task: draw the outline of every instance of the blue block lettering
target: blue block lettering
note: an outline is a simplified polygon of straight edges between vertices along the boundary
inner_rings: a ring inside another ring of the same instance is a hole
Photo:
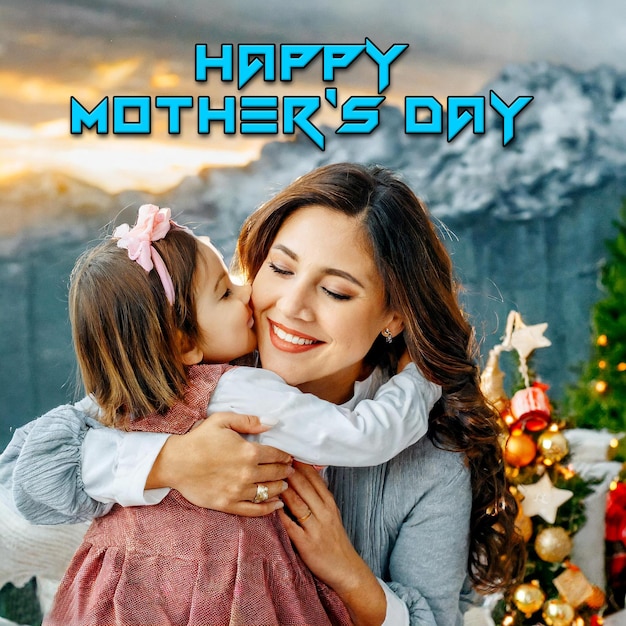
[[[378,94],[382,93],[390,84],[390,64],[397,59],[409,46],[408,44],[394,44],[384,53],[374,44],[367,38],[365,40],[365,49],[368,56],[378,64]]]
[[[236,107],[236,100],[234,96],[226,96],[224,99],[224,109],[210,109],[210,97],[202,96],[198,98],[198,134],[210,134],[210,126],[212,122],[217,121],[222,122],[224,126],[224,134],[234,134],[236,129],[235,119]]]
[[[433,96],[423,96],[419,97],[405,97],[405,132],[408,134],[438,134],[442,133],[442,106]],[[421,109],[425,109],[430,111],[430,120],[420,122],[417,119],[417,111]]]
[[[240,100],[241,108],[240,116],[241,120],[241,134],[278,134],[278,98],[273,96],[259,97],[250,97],[242,96]]]
[[[517,115],[533,100],[533,96],[519,96],[508,106],[494,91],[490,91],[490,106],[503,117],[503,146],[506,146],[515,136],[514,120]]]
[[[168,133],[173,135],[180,134],[181,114],[181,108],[193,108],[193,98],[190,96],[157,96],[155,100],[155,108],[164,108],[168,110]]]
[[[286,134],[294,134],[296,125],[323,151],[325,147],[325,137],[313,123],[308,119],[320,108],[321,100],[319,97],[309,96],[286,96],[283,100],[283,132]]]
[[[113,134],[151,134],[151,98],[148,96],[115,96],[113,99]],[[126,114],[129,109],[138,111],[138,121],[126,121]]]
[[[70,104],[70,130],[71,134],[82,134],[83,128],[91,129],[95,125],[97,134],[108,134],[108,97],[104,97],[91,111],[87,111],[74,97],[71,97]]]
[[[221,71],[221,81],[233,81],[233,48],[232,44],[223,44],[221,47],[221,56],[217,57],[211,57],[207,56],[208,48],[207,44],[196,44],[195,51],[195,80],[198,82],[206,82],[208,79],[208,70],[219,68]]]
[[[349,67],[365,48],[365,45],[346,44],[341,45],[328,45],[324,46],[323,55],[323,80],[328,82],[334,81],[334,77],[335,69],[341,69]]]
[[[275,80],[275,49],[274,45],[268,44],[242,44],[239,46],[238,83],[238,89],[240,89],[248,83],[250,79],[262,69],[264,70],[264,81],[270,82]],[[264,60],[263,63],[258,57],[262,56]]]
[[[448,97],[448,109],[447,113],[448,117],[448,141],[452,141],[464,127],[473,121],[473,134],[481,134],[485,132],[485,106],[484,97],[474,96],[466,97]],[[468,112],[468,108],[473,110],[473,113]],[[459,116],[459,114],[460,109],[464,109]]]
[[[385,100],[385,96],[352,96],[346,101],[342,107],[342,121],[344,122],[336,131],[337,134],[370,134],[379,124],[379,111],[377,107]]]
[[[280,63],[280,80],[284,82],[290,82],[292,79],[292,69],[301,69],[307,66],[315,57],[322,50],[323,46],[318,44],[282,44],[280,52],[281,56]]]

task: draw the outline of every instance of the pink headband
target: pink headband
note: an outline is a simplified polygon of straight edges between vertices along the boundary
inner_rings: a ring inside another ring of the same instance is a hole
[[[170,276],[162,258],[151,243],[164,238],[172,226],[177,227],[175,223],[170,221],[170,208],[160,208],[154,205],[147,204],[140,206],[135,226],[131,229],[128,224],[123,224],[117,227],[113,234],[113,238],[118,238],[117,246],[128,250],[129,259],[136,261],[148,273],[154,268],[159,276],[169,303],[173,305],[175,297],[174,287]]]

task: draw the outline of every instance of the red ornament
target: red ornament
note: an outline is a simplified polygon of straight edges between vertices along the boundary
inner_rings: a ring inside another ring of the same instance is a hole
[[[516,392],[511,399],[510,405],[511,411],[516,420],[510,427],[510,431],[526,429],[531,432],[536,432],[545,429],[550,422],[551,418],[551,410],[548,397],[545,392],[549,386],[535,382],[531,387],[525,388]]]
[[[622,482],[618,482],[614,489],[609,490],[607,497],[606,516],[605,537],[607,541],[621,541],[626,547],[626,483]]]

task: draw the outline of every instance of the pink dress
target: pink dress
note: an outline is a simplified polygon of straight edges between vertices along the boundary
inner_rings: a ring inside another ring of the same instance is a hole
[[[264,517],[248,518],[200,508],[188,502],[173,489],[159,505],[124,508],[116,504],[109,514],[92,522],[62,581],[51,610],[43,623],[48,626],[164,626],[168,625],[215,626],[322,626],[351,624],[347,610],[336,594],[313,576],[296,553],[276,513]],[[132,423],[130,429],[181,434],[188,431],[197,420],[205,418],[209,398],[219,378],[228,367],[203,365],[190,368],[190,382],[184,401],[177,402],[165,416],[153,414]]]

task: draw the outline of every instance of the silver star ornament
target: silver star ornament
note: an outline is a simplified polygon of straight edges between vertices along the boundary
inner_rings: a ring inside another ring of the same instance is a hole
[[[522,484],[518,485],[518,489],[524,497],[522,504],[522,508],[525,515],[529,517],[540,515],[547,523],[554,524],[558,508],[573,496],[573,492],[569,490],[555,488],[552,483],[548,475],[544,474],[540,480],[533,484],[526,485]]]
[[[544,334],[548,326],[547,322],[529,326],[523,326],[513,331],[511,338],[511,344],[517,351],[522,359],[526,359],[535,349],[542,347],[547,347],[551,345],[551,341],[544,336]]]

